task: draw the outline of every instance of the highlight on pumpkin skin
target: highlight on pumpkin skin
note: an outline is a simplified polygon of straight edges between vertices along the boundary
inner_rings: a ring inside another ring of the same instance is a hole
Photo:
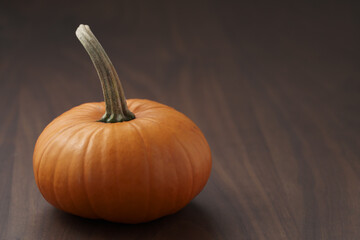
[[[125,121],[129,121],[135,118],[135,116],[128,108],[126,101],[125,95],[120,80],[116,71],[111,61],[103,48],[95,36],[90,29],[88,25],[81,24],[76,31],[76,35],[83,46],[88,53],[95,67],[99,77],[102,86],[103,92],[104,97],[106,105],[106,111],[103,117],[99,121],[108,123],[112,123]]]
[[[187,117],[173,108],[154,101],[143,99],[125,99],[120,81],[110,60],[88,26],[82,24],[75,33],[89,54],[101,81],[105,102],[91,102],[82,104],[71,109],[57,117],[42,131],[35,145],[33,157],[33,169],[36,183],[42,195],[50,204],[68,213],[87,218],[95,218],[122,223],[139,223],[151,221],[174,213],[180,210],[199,194],[206,184],[210,176],[212,163],[210,148],[201,130]],[[102,116],[102,122],[123,122],[116,124],[104,124],[97,121]]]

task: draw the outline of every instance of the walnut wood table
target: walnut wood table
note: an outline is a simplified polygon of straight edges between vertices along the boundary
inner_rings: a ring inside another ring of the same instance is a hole
[[[45,1],[2,1],[0,8],[0,239],[230,239],[262,239],[351,240],[360,239],[360,29],[359,7],[355,2],[327,3],[314,2],[302,3],[263,1],[248,3],[222,3],[215,1],[103,1],[80,3],[59,1],[52,3]],[[99,220],[89,220],[67,214],[49,205],[42,197],[35,183],[32,167],[32,155],[35,141],[45,126],[54,118],[70,108],[85,102],[102,101],[101,87],[93,66],[74,33],[80,23],[89,24],[109,54],[121,78],[128,98],[146,98],[169,105],[186,114],[202,129],[212,149],[213,163],[212,174],[206,187],[191,203],[178,213],[152,222],[136,225],[117,224]]]

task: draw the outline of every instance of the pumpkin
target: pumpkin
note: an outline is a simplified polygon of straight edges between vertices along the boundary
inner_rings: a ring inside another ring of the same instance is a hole
[[[126,99],[118,76],[109,58],[87,25],[80,25],[75,34],[89,54],[98,73],[102,86],[105,102],[86,103],[71,109],[53,120],[43,131],[36,142],[33,158],[33,167],[36,183],[44,198],[56,208],[81,217],[125,223],[137,223],[150,221],[177,212],[191,201],[204,187],[209,177],[211,169],[211,152],[205,137],[197,126],[183,114],[170,107],[153,101],[141,99]]]

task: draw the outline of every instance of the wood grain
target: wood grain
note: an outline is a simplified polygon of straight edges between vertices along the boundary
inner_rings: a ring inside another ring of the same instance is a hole
[[[352,2],[303,3],[258,1],[226,3],[218,1],[113,1],[79,3],[74,0],[70,3],[41,1],[23,2],[0,2],[0,239],[277,239],[347,239],[360,239],[360,70],[360,30],[359,6]],[[84,219],[66,214],[50,206],[42,197],[36,186],[32,170],[32,155],[35,142],[44,127],[54,118],[72,107],[85,102],[102,101],[100,84],[90,60],[75,36],[74,31],[80,23],[89,24],[104,46],[118,71],[128,98],[146,98],[167,104],[186,114],[202,129],[210,144],[213,156],[213,171],[205,190],[185,208],[176,214],[146,224],[126,225]]]

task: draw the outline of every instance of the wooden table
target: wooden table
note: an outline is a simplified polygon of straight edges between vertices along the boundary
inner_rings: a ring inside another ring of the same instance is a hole
[[[348,3],[300,3],[264,1],[248,3],[221,3],[217,1],[176,2],[170,1],[108,1],[81,3],[75,2],[26,2],[0,3],[0,239],[232,239],[315,239],[338,239],[345,240],[360,239],[360,70],[360,26],[358,5]],[[173,107],[189,116],[203,131],[212,149],[213,163],[212,174],[204,191],[179,213],[145,224],[133,225],[117,224],[99,220],[87,220],[61,212],[50,205],[44,200],[35,184],[32,168],[32,155],[35,141],[45,126],[54,118],[70,108],[85,102],[102,101],[101,88],[95,71],[86,53],[74,35],[74,31],[80,23],[89,24],[108,52],[121,78],[128,98],[144,98],[158,101]]]

